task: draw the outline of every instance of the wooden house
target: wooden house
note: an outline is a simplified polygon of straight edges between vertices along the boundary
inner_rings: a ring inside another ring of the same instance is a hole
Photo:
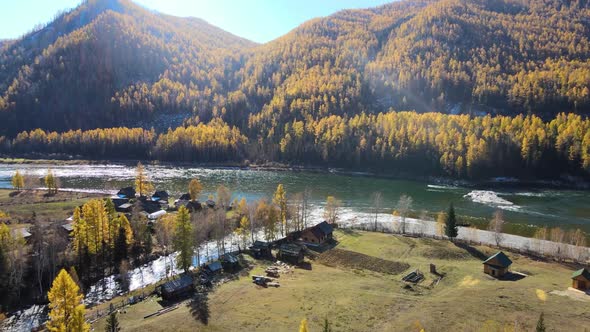
[[[320,245],[325,243],[333,238],[333,226],[324,221],[314,226],[309,228],[302,231],[300,236],[303,242],[310,243],[316,245]]]
[[[301,264],[304,260],[304,248],[298,245],[290,243],[280,245],[279,250],[278,258],[283,261],[293,264]]]
[[[572,288],[580,290],[586,292],[586,291],[590,291],[590,272],[587,268],[582,268],[582,269],[575,271],[572,275]]]
[[[249,247],[250,251],[255,258],[272,258],[271,246],[270,243],[256,240],[253,244],[253,245]]]
[[[74,227],[73,222],[69,222],[63,225],[62,226],[63,231],[69,236],[72,236],[73,234]]]
[[[483,263],[484,269],[484,273],[492,276],[498,278],[500,278],[506,275],[512,262],[504,253],[500,251],[487,259]]]
[[[180,278],[167,282],[161,286],[160,291],[163,299],[169,301],[176,300],[185,297],[194,291],[193,280],[191,276],[187,274],[183,274]]]

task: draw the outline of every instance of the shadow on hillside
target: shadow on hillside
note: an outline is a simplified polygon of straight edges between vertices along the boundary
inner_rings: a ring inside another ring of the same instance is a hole
[[[190,311],[191,315],[196,319],[194,320],[200,321],[204,325],[208,325],[210,314],[209,306],[208,301],[208,292],[202,291],[197,293],[189,303]]]
[[[462,249],[466,251],[472,256],[478,259],[483,261],[487,259],[487,256],[483,253],[477,249],[473,247],[468,244],[460,242],[453,242],[455,246]]]
[[[349,228],[339,228],[337,229],[346,235],[355,237],[359,237],[360,236],[359,232]]]
[[[506,281],[518,281],[525,278],[526,276],[526,275],[518,273],[508,272],[501,278],[499,278],[499,280]]]

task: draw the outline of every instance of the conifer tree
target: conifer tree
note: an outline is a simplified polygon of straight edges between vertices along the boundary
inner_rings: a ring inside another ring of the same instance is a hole
[[[202,185],[199,179],[197,178],[191,180],[188,187],[191,200],[196,201],[200,197],[202,190]]]
[[[114,266],[117,268],[123,260],[128,258],[127,252],[128,254],[128,247],[127,236],[125,228],[120,227],[117,237],[115,239],[115,244],[114,248],[113,257]]]
[[[141,162],[138,162],[136,170],[135,185],[136,192],[141,196],[146,196],[150,192],[154,190],[154,186],[150,181],[144,167]]]
[[[12,185],[15,190],[19,191],[23,189],[24,187],[24,178],[18,170],[17,170],[12,178]]]
[[[452,240],[457,237],[458,233],[458,229],[455,212],[453,204],[451,203],[446,217],[445,230],[445,235],[451,239]]]
[[[174,249],[179,252],[177,258],[177,266],[187,272],[191,265],[193,254],[193,241],[192,226],[190,222],[189,213],[185,206],[180,206],[176,219],[174,242]]]
[[[85,307],[82,301],[83,297],[78,286],[70,276],[66,270],[62,269],[53,282],[50,291],[48,292],[49,306],[50,311],[49,316],[49,320],[46,324],[49,331],[61,332],[69,331],[84,332],[89,331],[90,327],[85,321],[84,315],[85,313]]]
[[[282,184],[279,184],[274,194],[273,199],[273,203],[278,207],[279,211],[279,219],[281,235],[285,236],[286,231],[287,215],[287,202],[286,193]]]
[[[116,311],[113,311],[108,317],[106,321],[106,323],[105,332],[116,332],[121,331],[121,329],[119,325],[118,316]]]
[[[53,195],[57,193],[58,189],[57,188],[57,181],[52,170],[48,169],[46,175],[44,179],[45,184],[49,195]]]

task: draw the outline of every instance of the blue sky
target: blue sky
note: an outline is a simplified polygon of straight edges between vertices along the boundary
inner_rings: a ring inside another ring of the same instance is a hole
[[[342,9],[353,8],[369,8],[393,1],[391,0],[136,0],[136,2],[155,10],[168,14],[179,16],[192,16],[201,18],[230,32],[257,42],[267,42],[284,34],[305,21],[315,17],[326,16]],[[58,11],[76,7],[82,0],[2,0],[0,7],[0,39],[16,38],[29,31],[37,24],[49,22]]]

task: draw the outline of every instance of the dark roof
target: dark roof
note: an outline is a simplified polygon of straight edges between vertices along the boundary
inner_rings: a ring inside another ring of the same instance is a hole
[[[187,274],[183,274],[180,278],[167,282],[166,283],[162,285],[162,290],[163,292],[172,293],[176,291],[182,290],[186,288],[192,287],[193,283],[192,277]]]
[[[230,254],[226,254],[222,256],[222,258],[225,262],[230,263],[237,263],[239,262],[238,258],[234,255]]]
[[[502,267],[509,267],[512,263],[512,261],[501,251],[491,256],[486,260],[482,263],[484,264]]]
[[[281,255],[298,256],[303,250],[303,248],[295,244],[284,244],[280,246],[280,249]]]
[[[584,268],[581,269],[576,271],[572,273],[572,278],[576,278],[580,276],[582,276],[588,280],[590,280],[590,272],[588,269]]]
[[[205,268],[206,268],[212,272],[214,272],[218,271],[222,269],[222,266],[220,262],[218,261],[213,261],[215,262],[211,262],[207,264],[206,264]]]
[[[202,206],[200,202],[198,201],[190,201],[184,206],[190,211],[198,211],[202,209]]]
[[[214,201],[210,199],[206,201],[206,204],[211,207],[215,207],[216,204],[215,201]]]
[[[159,203],[147,200],[143,200],[145,201],[141,201],[142,207],[143,210],[149,214],[151,214],[161,210],[162,209],[160,204]]]
[[[129,199],[127,198],[114,197],[110,199],[112,200],[112,201],[116,208],[117,207],[118,207],[129,202]]]
[[[186,194],[182,194],[179,198],[179,200],[191,200],[191,197],[189,193],[184,193]]]
[[[306,231],[310,231],[311,232],[318,238],[324,237],[328,235],[333,233],[333,227],[325,221],[322,222],[310,228],[306,229]]]
[[[120,189],[116,196],[122,197],[131,198],[135,197],[136,192],[134,188],[132,187],[127,187]]]
[[[165,191],[157,191],[152,195],[152,199],[167,199],[169,198],[169,194]]]
[[[270,247],[270,243],[257,240],[256,240],[251,247],[252,248],[265,249],[269,249]]]

